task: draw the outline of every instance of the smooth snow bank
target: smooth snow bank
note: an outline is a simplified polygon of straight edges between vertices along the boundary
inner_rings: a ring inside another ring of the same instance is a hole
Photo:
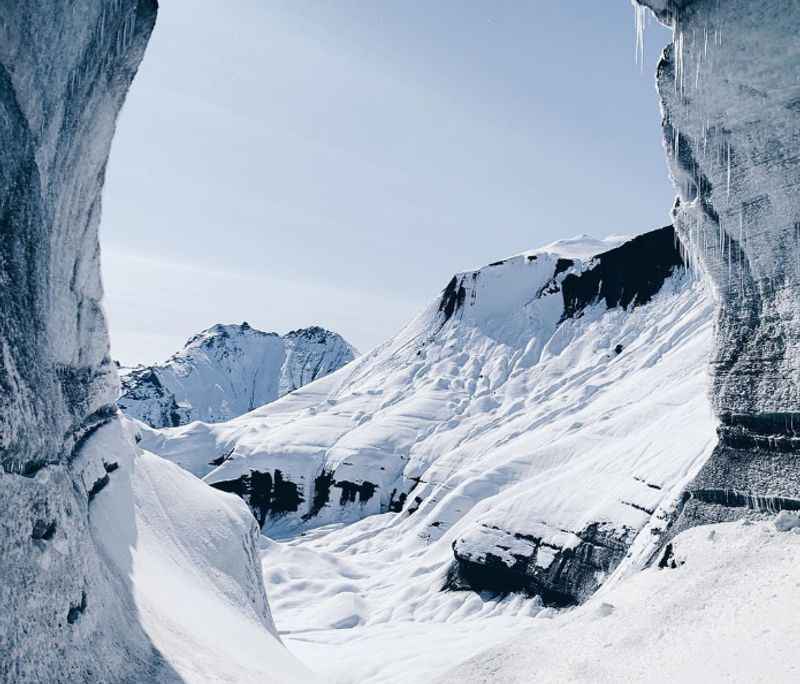
[[[211,682],[309,682],[313,678],[285,648],[275,633],[255,555],[257,527],[245,505],[236,497],[213,490],[182,469],[154,455],[129,447],[128,453],[119,454],[119,445],[127,442],[119,433],[119,420],[95,433],[85,448],[107,461],[111,450],[118,468],[109,473],[109,483],[94,497],[90,510],[92,534],[120,586],[120,594],[131,596],[134,603],[126,608],[137,615],[139,623],[162,659],[163,667],[150,681],[207,684]],[[91,595],[86,604],[92,608]]]
[[[288,542],[275,542],[262,538],[262,565],[278,630],[288,648],[330,684],[405,684],[409,682],[425,682],[492,645],[498,645],[526,631],[543,608],[540,601],[519,596],[499,597],[466,592],[441,592],[452,553],[446,543],[428,545],[411,531],[404,535],[392,534],[391,515],[375,516],[351,525],[316,529]]]
[[[679,535],[673,542],[676,569],[652,567],[628,578],[614,587],[600,590],[587,604],[549,620],[531,620],[524,636],[481,654],[444,676],[440,681],[461,684],[551,682],[789,682],[800,681],[800,651],[796,648],[800,638],[800,534],[777,531],[770,522],[754,524],[730,523],[695,528]]]

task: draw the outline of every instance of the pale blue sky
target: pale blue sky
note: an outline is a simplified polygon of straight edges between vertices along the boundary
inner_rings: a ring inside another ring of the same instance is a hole
[[[254,326],[280,332],[317,323],[338,331],[363,351],[391,336],[432,299],[453,274],[566,236],[641,232],[667,223],[672,194],[663,157],[653,71],[668,32],[652,23],[648,26],[644,74],[634,62],[634,18],[628,0],[326,0],[163,0],[158,25],[120,121],[108,173],[102,233],[105,282],[114,356],[125,363],[161,361],[192,334],[214,323],[248,320]]]

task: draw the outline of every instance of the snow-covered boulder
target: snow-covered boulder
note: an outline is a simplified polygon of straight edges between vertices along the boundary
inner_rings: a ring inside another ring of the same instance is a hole
[[[716,301],[717,322],[713,357],[711,398],[720,422],[718,449],[688,490],[681,526],[800,506],[800,326],[800,87],[795,76],[800,68],[800,5],[779,0],[703,0],[658,2],[644,1],[674,28],[674,42],[665,49],[657,71],[665,146],[678,197],[674,211],[674,223],[691,259],[706,276]]]
[[[731,522],[685,531],[673,540],[674,552],[680,561],[674,568],[653,566],[597,593],[587,604],[549,620],[533,619],[512,639],[475,656],[435,681],[445,684],[526,684],[533,681],[589,683],[643,682],[794,682],[800,669],[800,654],[796,646],[800,633],[800,586],[795,579],[800,556],[800,536],[779,534],[765,521],[746,526]],[[613,611],[603,610],[603,605],[613,605]]]
[[[555,603],[570,603],[587,597],[626,554],[640,530],[647,528],[645,547],[657,543],[668,513],[687,477],[702,464],[714,442],[714,425],[705,393],[711,305],[700,282],[687,273],[671,226],[630,239],[594,240],[583,236],[506,259],[475,271],[455,275],[429,307],[392,340],[340,370],[240,418],[214,425],[199,422],[169,430],[142,430],[143,445],[194,472],[216,487],[243,496],[269,535],[283,535],[335,522],[349,522],[387,512],[373,523],[387,539],[422,539],[450,558],[451,573],[439,586],[535,592]]]
[[[800,515],[796,512],[791,512],[787,510],[783,510],[775,517],[774,524],[776,529],[783,532],[790,531],[800,527]]]
[[[317,327],[295,330],[283,336],[254,329],[245,322],[240,325],[215,325],[192,337],[182,349],[161,365],[135,368],[122,376],[122,394],[117,403],[126,414],[156,428],[184,425],[195,420],[218,422],[231,419],[272,401],[336,370],[353,360],[357,354],[354,348],[336,333]]]

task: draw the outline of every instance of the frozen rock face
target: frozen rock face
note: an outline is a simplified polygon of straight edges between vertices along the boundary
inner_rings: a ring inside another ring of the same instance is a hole
[[[656,544],[687,477],[707,458],[716,436],[706,391],[711,306],[700,282],[688,276],[671,225],[631,239],[600,241],[581,236],[455,275],[431,305],[392,340],[334,373],[232,421],[215,424],[198,422],[167,430],[142,430],[144,446],[199,475],[215,487],[243,497],[269,536],[291,535],[333,523],[353,523],[351,535],[360,550],[383,549],[410,575],[439,588],[527,592],[559,605],[581,602],[612,572],[634,543]]]
[[[0,412],[0,497],[4,512],[0,526],[0,602],[4,607],[0,625],[0,681],[119,681],[153,663],[153,650],[133,617],[127,618],[92,537],[88,525],[89,500],[115,459],[82,463],[81,450],[91,432],[113,417],[117,386],[102,310],[97,235],[102,184],[116,118],[156,19],[156,0],[77,1],[65,3],[1,1],[0,6],[0,302],[0,385],[3,397]]]
[[[664,139],[672,175],[679,194],[674,211],[676,229],[698,269],[706,275],[717,302],[717,326],[712,369],[712,400],[720,421],[718,449],[687,492],[683,524],[727,519],[755,509],[800,508],[800,409],[800,158],[800,45],[796,39],[800,24],[800,5],[779,0],[698,0],[682,2],[644,2],[674,28],[674,42],[665,51],[656,74],[662,103]]]
[[[336,370],[353,360],[358,352],[338,334],[316,327],[292,331],[284,336],[254,329],[245,322],[240,325],[216,325],[192,337],[181,350],[162,365],[134,369],[122,378],[122,395],[117,403],[127,414],[155,428],[180,426],[195,420],[218,422],[231,419],[272,401]]]
[[[241,501],[209,489],[173,465],[136,449],[114,405],[119,389],[102,313],[97,234],[104,173],[116,119],[156,19],[156,0],[123,0],[59,2],[0,0],[0,407],[0,681],[23,684],[97,682],[308,681],[309,675],[281,645],[272,623],[256,557],[257,526]]]

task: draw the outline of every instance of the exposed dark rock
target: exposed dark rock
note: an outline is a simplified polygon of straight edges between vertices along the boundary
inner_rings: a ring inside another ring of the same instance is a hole
[[[37,519],[34,524],[31,536],[33,540],[51,540],[55,533],[57,528],[57,522],[54,520],[48,521],[40,519]]]
[[[668,568],[672,569],[676,569],[679,565],[675,558],[672,543],[668,543],[665,547],[657,566],[662,569]]]
[[[574,261],[569,259],[562,258],[558,258],[556,264],[553,275],[544,285],[540,287],[535,296],[539,298],[547,294],[554,294],[560,291],[560,285],[558,276],[574,266]]]
[[[408,515],[414,514],[419,508],[423,500],[420,496],[415,496],[412,504],[408,507],[407,511]]]
[[[530,554],[512,554],[514,563],[507,563],[507,547],[497,544],[495,552],[483,550],[477,555],[461,545],[458,539],[453,543],[454,562],[449,571],[445,589],[483,591],[503,594],[518,592],[540,596],[547,605],[568,606],[582,602],[597,589],[605,577],[613,571],[625,556],[635,533],[628,528],[607,530],[595,522],[576,534],[581,540],[575,548],[561,548],[544,542],[535,536],[518,533],[509,536],[515,539],[523,539],[530,543]],[[551,560],[538,567],[537,558],[543,549]],[[500,539],[509,534],[498,529]]]
[[[440,297],[439,310],[444,316],[444,322],[450,320],[455,313],[463,306],[466,298],[466,290],[457,276],[453,276]]]
[[[234,449],[235,448],[231,448],[223,454],[209,462],[209,465],[217,466],[221,465],[230,459],[233,453]]]
[[[561,283],[564,303],[563,319],[579,317],[584,309],[603,300],[608,308],[645,305],[659,292],[665,281],[677,269],[685,266],[673,227],[667,226],[641,235],[616,248],[596,256],[588,269],[578,274],[572,273],[565,276]]]
[[[408,494],[404,492],[400,492],[398,496],[396,489],[391,492],[388,508],[388,511],[398,513],[402,511],[408,496]]]
[[[303,518],[307,520],[312,518],[317,515],[330,500],[330,491],[331,487],[334,483],[333,472],[327,472],[323,470],[315,479],[314,484],[314,493],[311,506],[308,513]]]
[[[97,494],[109,484],[110,480],[108,474],[106,474],[96,480],[91,487],[88,492],[88,500],[92,501]]]
[[[67,621],[69,624],[73,624],[77,622],[85,611],[87,607],[87,598],[85,590],[81,596],[81,601],[77,604],[71,604],[67,616]]]
[[[617,344],[614,349],[615,354],[617,355],[621,354],[624,348],[622,344]]]
[[[359,484],[343,480],[335,482],[334,486],[341,489],[341,494],[339,503],[342,507],[348,503],[354,503],[357,501],[360,503],[366,503],[373,495],[377,488],[375,484],[365,481]]]
[[[276,469],[272,473],[253,470],[234,480],[213,482],[211,486],[226,492],[236,494],[248,504],[262,528],[269,516],[275,516],[298,511],[303,499],[296,483],[286,479],[281,471]]]

